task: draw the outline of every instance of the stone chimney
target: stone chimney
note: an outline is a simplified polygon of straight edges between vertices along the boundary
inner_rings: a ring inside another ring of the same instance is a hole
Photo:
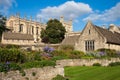
[[[101,28],[106,29],[106,26],[104,25],[101,26],[103,27]]]
[[[109,28],[109,32],[110,31],[114,32],[112,33],[116,32],[120,33],[120,32],[119,28],[115,25],[114,24],[110,24]]]

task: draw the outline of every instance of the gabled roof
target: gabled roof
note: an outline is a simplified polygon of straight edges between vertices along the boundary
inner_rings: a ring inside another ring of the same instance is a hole
[[[2,33],[5,35],[3,35],[4,39],[11,40],[34,40],[33,36],[29,34],[25,34],[17,33],[7,32]]]
[[[70,36],[64,37],[66,38],[62,41],[61,45],[70,45],[74,46],[76,41],[77,41],[80,35],[72,35],[74,36]]]
[[[120,33],[110,31],[107,29],[102,28],[95,25],[93,25],[97,30],[99,32],[106,38],[107,42],[108,43],[115,44],[119,44],[120,46]]]

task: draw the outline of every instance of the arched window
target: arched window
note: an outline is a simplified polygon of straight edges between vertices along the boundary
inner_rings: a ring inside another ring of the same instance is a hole
[[[23,32],[23,24],[20,24],[19,28],[19,32]]]
[[[13,27],[13,21],[10,21],[10,27]]]
[[[36,35],[38,35],[38,27],[36,27]]]
[[[34,26],[32,26],[32,34],[34,34]]]

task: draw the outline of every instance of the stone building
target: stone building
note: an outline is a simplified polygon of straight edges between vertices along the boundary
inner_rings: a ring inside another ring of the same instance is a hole
[[[97,26],[91,23],[89,20],[82,32],[73,32],[72,29],[72,20],[68,21],[64,21],[64,17],[60,17],[60,21],[63,25],[65,27],[66,31],[65,39],[62,41],[61,45],[70,45],[75,46],[73,47],[77,50],[85,51],[84,52],[96,50],[100,48],[106,48],[120,50],[120,28],[114,25],[115,24],[110,24],[109,28],[107,30],[106,28]],[[16,15],[18,16],[12,16],[7,20],[6,25],[10,30],[9,32],[4,32],[2,36],[2,44],[9,44],[24,45],[28,45],[32,46],[33,45],[38,45],[36,46],[43,44],[41,41],[40,35],[42,27],[44,29],[46,28],[46,24],[43,24],[39,22],[33,21],[32,19],[28,20],[25,18],[20,18],[20,16]]]
[[[35,43],[42,44],[40,36],[41,30],[46,28],[46,24],[43,24],[39,22],[33,21],[32,18],[29,20],[28,20],[25,18],[20,18],[20,16],[18,15],[14,16],[10,16],[10,17],[11,18],[7,19],[6,24],[7,28],[11,30],[8,32],[4,32],[2,36],[2,42],[0,43],[5,44],[9,44],[24,45],[35,45]],[[64,17],[61,17],[60,20],[60,22],[64,25],[67,32],[68,33],[72,32],[72,21],[66,22],[64,21]]]
[[[65,28],[67,33],[69,33],[73,32],[73,28],[72,30],[73,27],[72,24],[72,20],[66,21],[65,21],[63,16],[60,17],[60,22],[62,23]]]
[[[43,27],[44,29],[46,25],[44,24],[42,24],[38,22],[32,21],[32,19],[28,20],[25,18],[20,18],[20,16],[18,15],[14,16],[11,16],[8,20],[7,18],[6,24],[7,28],[11,30],[8,32],[3,33],[2,39],[2,43],[5,44],[10,44],[25,45],[33,45],[35,41],[36,42],[41,40],[40,37],[40,32]]]
[[[72,45],[74,46],[76,50],[80,50],[85,52],[89,51],[93,51],[101,48],[105,48],[119,50],[120,52],[120,28],[115,26],[116,25],[111,24],[109,28],[108,29],[101,27],[95,25],[90,22],[92,21],[88,21],[88,22],[85,27],[81,33],[78,34],[80,35],[74,35],[66,37],[63,41],[62,44],[67,45]]]

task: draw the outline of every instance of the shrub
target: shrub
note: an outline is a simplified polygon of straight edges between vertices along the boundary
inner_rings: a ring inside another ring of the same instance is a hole
[[[67,56],[65,52],[66,51],[60,50],[56,50],[51,53],[53,56]]]
[[[18,45],[13,45],[9,44],[5,45],[4,44],[0,44],[0,47],[3,48],[9,48],[7,49],[13,48],[17,48],[17,49],[21,47]]]
[[[99,63],[94,63],[93,66],[101,66],[101,64]]]
[[[70,80],[60,75],[58,75],[51,80]]]
[[[108,66],[120,66],[120,62],[112,62],[108,64],[110,65]]]
[[[26,56],[26,60],[27,62],[36,60],[39,61],[41,60],[41,52],[39,51],[32,51],[28,52],[25,52]]]
[[[40,61],[41,59],[41,53],[40,52],[36,52],[35,54],[34,52],[34,60]]]
[[[53,62],[54,61],[64,59],[68,59],[68,57],[66,56],[56,56],[52,57]]]
[[[21,67],[16,63],[10,63],[9,67],[10,65],[10,70],[21,70]]]
[[[85,53],[81,51],[77,51],[75,50],[73,51],[72,51],[68,54],[69,58],[76,58],[74,59],[78,58],[82,58],[80,57],[84,56]]]
[[[11,62],[19,62],[23,63],[25,60],[25,55],[22,53],[24,52],[22,52],[18,49],[14,48],[8,49],[4,48],[0,48],[0,62],[8,62],[6,61]]]
[[[5,63],[1,63],[0,66],[0,72],[6,72],[16,70],[21,70],[21,67],[16,63],[11,63],[7,62]]]
[[[13,45],[9,44],[10,45],[6,45],[6,48],[10,49],[11,48],[19,48],[21,47],[17,45]]]
[[[102,52],[103,52],[107,54],[107,56],[114,57],[116,57],[117,53],[116,50],[112,49],[101,48],[101,49],[96,50]]]
[[[67,54],[69,54],[65,51],[61,50],[56,50],[51,53],[52,55],[52,60],[56,60],[67,59],[68,58]]]
[[[27,62],[21,65],[22,68],[30,68],[37,67],[38,69],[38,67],[51,66],[55,66],[56,65],[55,61],[45,60],[41,61],[37,61]]]
[[[55,66],[56,65],[55,61],[48,60],[44,60],[39,63],[43,66],[41,67],[48,66]]]
[[[74,46],[70,45],[61,45],[60,48],[60,50],[70,51],[74,50]]]

